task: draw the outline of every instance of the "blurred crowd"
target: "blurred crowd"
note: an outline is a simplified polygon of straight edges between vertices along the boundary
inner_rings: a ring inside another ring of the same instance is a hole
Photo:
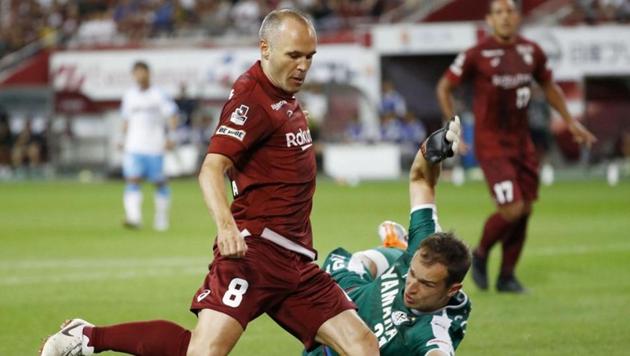
[[[404,0],[184,0],[77,0],[0,0],[0,57],[48,35],[57,40],[64,40],[73,35],[82,41],[110,42],[118,39],[136,41],[148,38],[164,36],[217,36],[227,34],[238,34],[251,35],[257,32],[261,20],[268,11],[278,8],[292,7],[301,9],[312,16],[319,30],[338,30],[352,27],[359,23],[377,21],[381,15],[404,4]]]
[[[586,23],[593,24],[605,22],[615,22],[626,23],[630,22],[630,1],[626,0],[575,0],[577,9],[583,14],[583,19]]]
[[[47,128],[44,121],[39,119],[35,119],[30,117],[20,121],[18,127],[13,127],[8,114],[0,108],[0,179],[11,176],[14,171],[17,176],[29,176],[41,173],[41,169],[47,158],[48,149],[47,138]]]
[[[172,0],[0,0],[0,57],[43,38],[53,44],[73,37],[80,43],[114,43],[118,41],[138,41],[148,38],[176,36],[199,37],[229,35],[252,35],[256,33],[263,17],[268,11],[278,8],[292,7],[303,10],[311,15],[319,31],[352,29],[361,24],[393,20],[401,14],[412,13],[423,1],[386,0]],[[574,12],[580,13],[578,21],[593,23],[612,21],[626,22],[630,20],[630,0],[573,0]]]

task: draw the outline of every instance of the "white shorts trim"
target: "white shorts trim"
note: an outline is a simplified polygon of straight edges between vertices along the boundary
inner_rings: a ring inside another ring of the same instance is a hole
[[[311,259],[311,260],[315,260],[316,254],[313,252],[270,229],[264,227],[264,229],[260,236],[261,237],[274,243],[288,250],[298,253],[307,257]],[[251,233],[246,229],[241,232],[241,236],[246,237],[251,236]]]

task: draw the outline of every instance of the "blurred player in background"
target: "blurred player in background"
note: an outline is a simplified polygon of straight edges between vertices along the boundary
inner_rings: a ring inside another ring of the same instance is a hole
[[[451,233],[439,232],[435,202],[435,189],[440,173],[440,161],[448,157],[450,149],[458,144],[461,125],[457,119],[448,123],[449,129],[442,129],[433,134],[426,142],[423,150],[417,153],[410,171],[409,191],[411,207],[409,236],[401,225],[391,222],[385,222],[378,228],[384,246],[352,254],[342,248],[338,248],[329,255],[322,268],[329,272],[357,305],[359,314],[378,338],[381,355],[452,356],[464,337],[471,308],[470,300],[461,289],[463,280],[472,262],[468,247]],[[311,356],[326,356],[335,355],[333,351],[324,346],[306,355]],[[428,162],[422,152],[440,152],[432,163]]]
[[[189,331],[176,324],[158,320],[96,327],[80,319],[73,319],[47,340],[42,351],[43,356],[85,355],[109,350],[138,355],[182,356],[187,355],[226,355],[232,350],[250,321],[265,313],[302,342],[306,349],[312,349],[323,343],[346,355],[379,355],[378,344],[374,335],[356,313],[355,306],[329,275],[315,264],[316,252],[313,248],[310,217],[316,177],[315,155],[306,117],[294,95],[301,88],[316,51],[317,39],[313,23],[300,12],[285,9],[271,12],[264,19],[260,29],[260,59],[234,83],[229,99],[223,108],[219,124],[212,138],[199,175],[199,181],[206,204],[216,223],[217,231],[213,262],[203,284],[193,298],[191,309],[199,317],[195,329]],[[225,174],[231,181],[234,199],[230,208],[225,189]]]
[[[480,243],[473,253],[473,280],[481,290],[488,289],[487,260],[490,251],[496,242],[502,241],[503,252],[500,273],[496,286],[498,291],[520,293],[526,290],[515,276],[515,267],[524,245],[528,220],[532,209],[532,202],[537,198],[539,182],[537,155],[528,131],[527,109],[531,96],[531,85],[534,80],[538,82],[551,106],[558,111],[577,142],[589,146],[597,139],[569,114],[561,89],[554,82],[544,52],[537,44],[518,35],[520,16],[514,0],[491,0],[486,20],[493,34],[473,47],[458,55],[437,85],[437,94],[444,117],[451,117],[454,113],[451,91],[463,81],[472,80],[474,84],[475,146],[476,155],[497,205],[497,210],[486,222]]]
[[[158,88],[151,84],[149,67],[145,62],[139,61],[133,65],[132,72],[137,85],[130,89],[124,94],[121,105],[121,113],[124,121],[123,126],[124,145],[123,174],[126,181],[126,186],[124,194],[125,226],[131,228],[139,228],[142,222],[142,193],[140,185],[143,178],[156,185],[156,190],[154,198],[155,206],[154,228],[159,231],[166,231],[169,226],[169,219],[168,212],[170,204],[170,193],[163,167],[165,150],[173,148],[175,143],[175,132],[178,120],[177,115],[177,107],[174,102]]]

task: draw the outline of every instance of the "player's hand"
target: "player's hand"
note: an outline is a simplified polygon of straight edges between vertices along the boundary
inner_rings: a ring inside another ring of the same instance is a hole
[[[228,228],[218,231],[217,244],[220,252],[222,256],[233,258],[240,258],[244,256],[247,250],[247,245],[244,238],[240,233],[236,226],[232,226]]]
[[[574,140],[579,144],[585,145],[589,149],[593,143],[597,142],[597,138],[577,120],[572,120],[568,125],[569,130],[573,136]]]
[[[425,140],[421,146],[421,151],[424,157],[429,163],[434,164],[438,163],[449,157],[453,156],[456,151],[457,153],[460,142],[461,128],[461,123],[458,116],[455,116],[446,123],[445,127],[434,132]]]
[[[303,110],[303,113],[308,124],[309,121],[310,123],[310,114],[308,110]]]

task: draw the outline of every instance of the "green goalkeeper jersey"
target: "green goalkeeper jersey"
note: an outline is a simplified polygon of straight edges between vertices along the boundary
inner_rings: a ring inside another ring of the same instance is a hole
[[[406,251],[392,249],[389,254],[383,254],[393,264],[374,280],[361,263],[351,258],[352,254],[341,248],[336,249],[327,258],[323,267],[347,293],[357,306],[359,315],[377,337],[382,355],[425,355],[429,350],[440,349],[451,356],[464,337],[468,318],[471,310],[471,304],[466,294],[461,291],[451,298],[447,306],[430,313],[425,313],[407,308],[404,304],[404,295],[405,282],[413,254],[423,239],[435,232],[438,227],[434,205],[412,211],[410,219],[409,234],[409,245]],[[329,347],[320,347],[304,355],[337,355]],[[394,261],[391,257],[395,255],[399,257]]]

